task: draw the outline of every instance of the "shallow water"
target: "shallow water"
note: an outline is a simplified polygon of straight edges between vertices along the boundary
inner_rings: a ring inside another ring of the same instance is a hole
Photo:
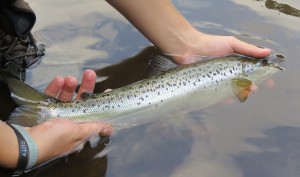
[[[166,116],[160,121],[120,131],[116,136],[112,137],[105,150],[109,150],[108,155],[101,158],[96,158],[105,145],[100,145],[96,148],[87,147],[82,151],[26,174],[23,176],[56,176],[60,177],[75,176],[97,177],[134,176],[168,176],[172,177],[183,176],[263,177],[295,177],[300,175],[300,105],[300,83],[298,78],[300,74],[300,34],[300,19],[296,11],[300,8],[300,4],[297,0],[273,1],[244,1],[236,0],[232,1],[224,0],[207,1],[201,0],[174,0],[175,4],[191,23],[204,32],[223,35],[233,35],[244,41],[272,49],[274,55],[279,54],[284,56],[286,61],[281,64],[286,70],[273,76],[274,85],[271,89],[267,84],[261,84],[258,91],[242,104],[235,100],[222,103],[204,109],[192,112],[185,112],[181,109],[174,115]],[[79,80],[83,71],[87,68],[97,69],[99,75],[108,77],[108,81],[98,84],[99,91],[109,87],[114,88],[141,78],[144,74],[144,67],[148,60],[129,60],[129,64],[106,67],[119,62],[138,53],[150,43],[123,18],[113,9],[103,1],[93,0],[87,2],[75,1],[29,1],[37,14],[38,20],[34,30],[39,39],[48,45],[47,53],[40,64],[29,71],[27,83],[39,89],[43,89],[56,74],[65,75],[75,75]],[[278,3],[288,4],[283,11],[278,8]],[[7,176],[7,171],[1,171],[0,176]],[[138,65],[140,70],[135,70]]]

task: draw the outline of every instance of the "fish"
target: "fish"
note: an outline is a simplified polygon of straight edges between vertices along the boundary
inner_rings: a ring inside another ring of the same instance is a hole
[[[19,105],[11,115],[8,122],[25,126],[33,126],[54,118],[60,118],[69,119],[78,123],[101,121],[116,127],[128,127],[142,124],[146,122],[142,115],[148,115],[150,118],[152,113],[165,109],[170,113],[178,109],[178,105],[185,107],[190,107],[203,108],[226,98],[231,94],[235,95],[239,101],[245,102],[251,92],[251,85],[259,83],[268,78],[275,73],[284,69],[267,59],[259,59],[236,55],[221,57],[208,60],[207,61],[183,65],[179,65],[170,60],[169,56],[159,55],[155,55],[150,58],[149,77],[136,82],[113,90],[108,92],[98,93],[84,93],[81,95],[82,99],[68,102],[63,102],[48,96],[21,82],[12,78],[5,78],[5,81],[8,85],[17,104]]]

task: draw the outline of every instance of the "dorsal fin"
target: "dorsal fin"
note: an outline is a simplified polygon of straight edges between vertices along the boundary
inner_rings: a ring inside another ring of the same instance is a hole
[[[170,69],[178,67],[179,65],[172,61],[172,59],[166,56],[160,55],[153,55],[150,59],[150,61],[148,70],[148,74],[149,78],[151,76],[160,74],[165,72],[166,71],[170,70]]]

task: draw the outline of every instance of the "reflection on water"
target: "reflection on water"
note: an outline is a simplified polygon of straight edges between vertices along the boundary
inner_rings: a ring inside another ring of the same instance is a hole
[[[246,103],[219,104],[206,109],[189,112],[180,109],[174,118],[166,115],[159,121],[149,124],[121,131],[115,136],[111,137],[111,142],[106,146],[105,150],[109,151],[108,156],[97,158],[105,145],[100,145],[94,149],[87,146],[83,151],[27,174],[23,176],[56,176],[60,177],[75,176],[97,177],[104,176],[115,177],[124,176],[180,176],[271,177],[277,176],[294,177],[299,176],[300,172],[299,159],[300,152],[299,135],[300,124],[299,117],[300,84],[297,80],[300,74],[299,68],[300,64],[300,35],[298,10],[300,6],[298,0],[288,0],[294,3],[295,7],[289,3],[277,1],[237,1],[217,0],[213,1],[195,0],[174,0],[175,4],[193,25],[205,32],[216,34],[233,35],[245,41],[261,46],[271,48],[275,54],[282,54],[286,59],[282,66],[287,70],[281,74],[274,77],[274,87],[270,89],[262,83],[254,97],[250,97]],[[38,24],[37,32],[45,36],[44,43],[48,41],[50,49],[40,65],[30,70],[28,83],[39,88],[43,87],[56,75],[75,75],[79,77],[85,68],[94,68],[99,76],[108,78],[106,82],[99,83],[97,89],[114,88],[141,78],[146,68],[147,58],[137,63],[132,60],[127,60],[122,68],[110,65],[134,55],[150,44],[132,26],[123,19],[110,16],[106,14],[117,14],[112,9],[104,8],[105,14],[101,13],[101,8],[98,0],[92,0],[88,2],[76,1],[66,1],[62,4],[60,0],[46,1],[41,0],[32,2],[38,10],[38,19],[43,25]],[[0,176],[8,176],[8,172],[1,169]],[[277,14],[283,8],[288,14]],[[54,12],[49,21],[45,15]],[[61,64],[61,60],[68,60],[67,64]],[[56,15],[63,16],[59,19]],[[262,6],[264,2],[269,3]]]
[[[246,139],[247,142],[257,147],[260,151],[256,152],[248,152],[246,151],[235,157],[235,161],[236,165],[241,167],[245,177],[261,176],[280,177],[285,176],[289,176],[296,177],[300,175],[299,168],[300,170],[300,149],[295,147],[300,147],[300,128],[292,126],[279,126],[265,131],[265,137],[259,138],[250,138]]]

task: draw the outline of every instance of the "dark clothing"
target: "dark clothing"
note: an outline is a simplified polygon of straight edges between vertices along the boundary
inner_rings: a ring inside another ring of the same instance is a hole
[[[0,9],[5,8],[3,7],[7,7],[12,4],[15,0],[1,0],[0,3]]]
[[[21,0],[3,0],[5,1],[1,1],[0,20],[0,28],[8,34],[25,39],[30,31],[34,25],[36,20],[36,18],[35,14],[30,7],[25,1]]]
[[[16,1],[17,0],[1,0],[0,3],[0,9],[2,9],[2,8],[10,6],[12,3]]]
[[[26,72],[26,68],[30,67],[34,63],[43,56],[44,47],[37,45],[37,44],[30,32],[36,20],[36,17],[34,13],[27,3],[23,0],[0,0],[0,6],[1,4],[0,13],[0,71],[11,73],[15,77],[22,80],[25,80]]]

